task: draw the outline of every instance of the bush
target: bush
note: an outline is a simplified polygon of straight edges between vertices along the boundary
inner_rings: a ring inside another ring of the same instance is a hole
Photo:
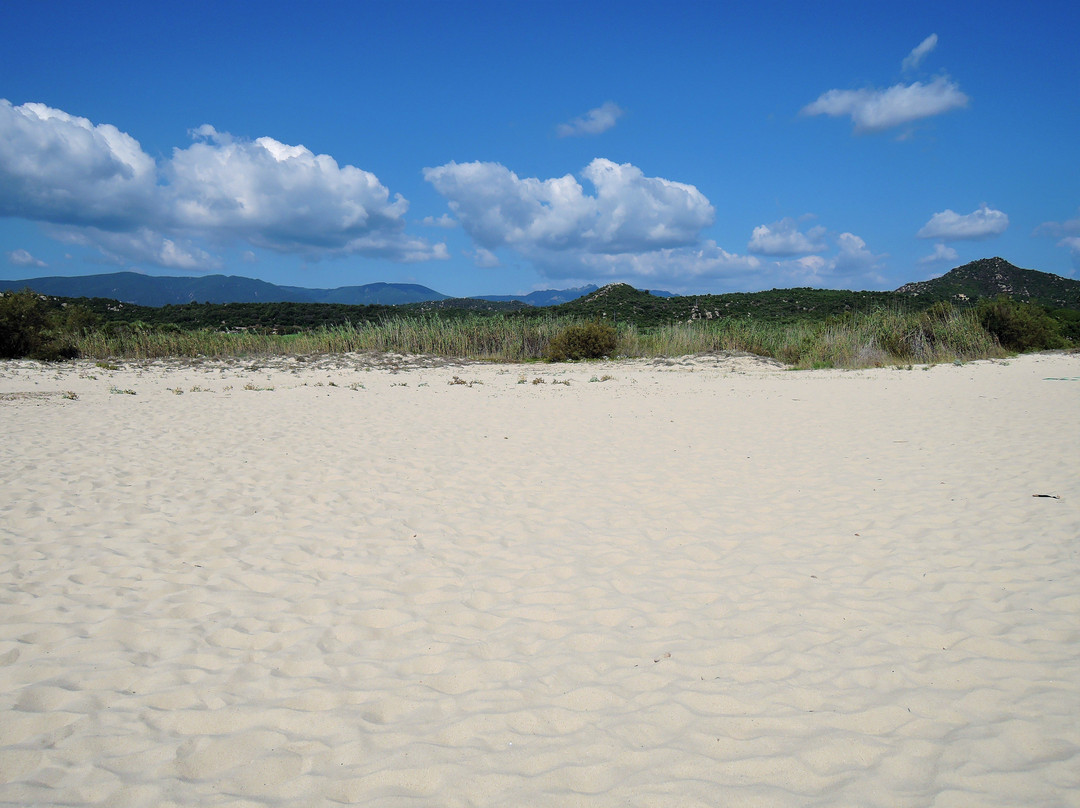
[[[1065,343],[1060,326],[1043,308],[1032,304],[1017,302],[1003,295],[991,301],[980,301],[976,310],[979,321],[983,328],[995,338],[1003,348],[1016,351],[1041,350],[1064,347]]]
[[[28,357],[45,361],[56,361],[78,357],[78,353],[63,317],[54,309],[50,308],[41,296],[28,289],[20,292],[0,294],[0,358],[17,358]]]
[[[48,324],[48,314],[45,304],[37,294],[28,289],[23,291],[8,293],[0,295],[0,358],[18,358],[25,357],[38,348],[43,340],[42,336]]]
[[[617,336],[615,328],[609,324],[597,322],[569,326],[552,338],[545,352],[545,358],[551,361],[559,361],[600,358],[614,354],[617,343]]]
[[[1074,345],[1080,344],[1080,311],[1068,309],[1055,309],[1049,312],[1049,315],[1057,324],[1063,337]]]

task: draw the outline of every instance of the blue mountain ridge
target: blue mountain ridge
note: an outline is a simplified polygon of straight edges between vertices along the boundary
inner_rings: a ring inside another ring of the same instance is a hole
[[[0,280],[0,292],[29,288],[41,294],[60,297],[108,298],[131,304],[155,307],[193,303],[295,302],[308,303],[334,303],[352,305],[390,305],[447,300],[449,296],[418,284],[383,282],[327,289],[280,285],[241,276],[211,275],[193,277],[179,276],[152,276],[128,271],[84,276],[51,276],[13,280]],[[596,291],[595,284],[570,289],[539,291],[521,295],[477,295],[472,298],[490,301],[521,301],[534,306],[547,306],[570,301]],[[653,292],[656,296],[671,297],[671,292]]]

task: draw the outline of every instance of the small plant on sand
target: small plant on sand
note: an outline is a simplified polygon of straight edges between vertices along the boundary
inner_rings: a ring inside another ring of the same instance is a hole
[[[98,361],[94,363],[96,367],[106,370],[113,371],[119,370],[119,366],[105,361]]]
[[[184,395],[184,390],[180,386],[175,388],[166,388],[175,395]]]
[[[73,391],[68,390],[61,396],[65,399],[70,400],[78,400],[78,395]]]
[[[348,389],[355,391],[366,389],[362,383],[358,382],[354,382],[348,386]]]
[[[122,389],[114,386],[111,387],[109,392],[113,394],[136,395],[136,391],[129,389]]]
[[[271,391],[275,389],[272,386],[268,387],[260,387],[250,382],[245,384],[243,389],[251,391]]]
[[[545,380],[541,377],[536,377],[532,380],[532,384],[535,385],[546,384]]]
[[[561,361],[585,359],[595,359],[614,354],[617,344],[617,334],[615,328],[609,324],[600,322],[569,325],[551,340],[545,352],[545,357],[551,361]]]

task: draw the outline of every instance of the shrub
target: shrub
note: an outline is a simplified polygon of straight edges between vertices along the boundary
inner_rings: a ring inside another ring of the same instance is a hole
[[[586,359],[594,359],[612,355],[615,351],[617,343],[617,336],[615,328],[609,324],[598,322],[570,325],[552,338],[545,352],[545,358],[551,361],[560,361]]]
[[[62,319],[55,310],[50,309],[43,298],[31,290],[26,290],[0,295],[0,358],[16,358],[27,357],[47,361],[55,361],[74,358],[79,355],[69,334],[64,332]]]
[[[1060,325],[1041,307],[1028,303],[1021,303],[1004,296],[1000,296],[992,301],[980,301],[976,310],[979,321],[983,328],[995,338],[1003,348],[1016,351],[1041,350],[1059,348],[1065,345]]]
[[[48,319],[46,307],[38,295],[28,289],[27,290],[0,295],[0,358],[19,358],[27,356],[41,344],[43,332],[47,326]]]
[[[1049,316],[1054,319],[1058,326],[1063,337],[1075,345],[1080,343],[1080,311],[1068,309],[1056,309],[1049,312]]]

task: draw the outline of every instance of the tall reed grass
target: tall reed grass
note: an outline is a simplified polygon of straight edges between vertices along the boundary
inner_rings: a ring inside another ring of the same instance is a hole
[[[617,355],[628,357],[672,356],[719,351],[742,351],[776,359],[798,368],[829,367],[854,368],[902,364],[949,362],[1002,356],[1006,354],[970,311],[952,310],[915,313],[878,309],[822,322],[804,321],[782,324],[752,319],[725,319],[698,321],[646,329],[623,323],[618,326]],[[540,359],[551,340],[575,320],[549,318],[479,317],[462,319],[400,318],[377,324],[348,325],[289,335],[210,331],[169,331],[140,328],[86,332],[76,343],[82,356],[97,359],[148,359],[172,357],[230,357],[361,352],[387,352],[516,362]]]

